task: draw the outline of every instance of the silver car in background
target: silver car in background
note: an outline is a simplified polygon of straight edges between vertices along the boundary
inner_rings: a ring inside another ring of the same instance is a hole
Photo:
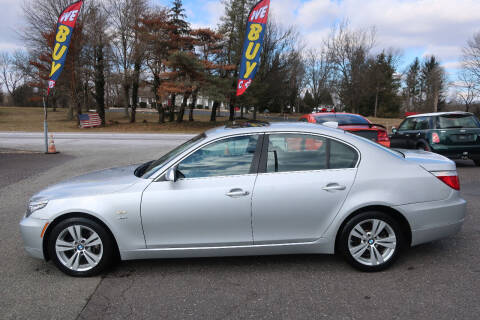
[[[241,125],[210,130],[183,144],[157,160],[141,165],[110,169],[80,176],[45,189],[31,198],[27,212],[20,225],[26,251],[35,257],[52,261],[64,272],[73,276],[90,276],[100,273],[119,257],[123,260],[135,259],[285,254],[342,254],[351,265],[363,271],[378,271],[390,267],[403,248],[443,238],[454,234],[460,230],[466,214],[466,203],[459,195],[459,184],[455,163],[437,154],[414,150],[394,151],[345,131],[314,124],[296,123],[246,123]]]

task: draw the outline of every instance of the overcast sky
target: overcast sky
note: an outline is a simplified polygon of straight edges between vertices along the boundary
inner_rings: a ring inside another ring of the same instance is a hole
[[[386,48],[400,49],[404,53],[403,64],[405,65],[411,62],[415,56],[422,57],[433,53],[438,56],[450,73],[454,73],[461,54],[461,49],[474,32],[480,31],[480,0],[271,0],[272,15],[278,22],[297,26],[304,38],[306,44],[313,47],[321,45],[322,40],[334,23],[348,18],[353,28],[367,28],[375,25],[377,32],[377,49]],[[23,0],[0,0],[0,50],[12,50],[23,47],[14,30],[21,27],[23,20],[21,6]],[[196,26],[216,26],[223,10],[220,0],[183,0],[190,21]],[[170,0],[150,0],[153,4],[168,5]]]

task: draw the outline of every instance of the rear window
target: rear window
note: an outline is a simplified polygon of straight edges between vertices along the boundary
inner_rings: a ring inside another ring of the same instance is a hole
[[[478,119],[472,115],[445,115],[437,117],[437,129],[444,129],[465,128],[479,128],[480,126]]]
[[[327,122],[338,122],[339,125],[360,124],[363,125],[369,125],[369,123],[366,119],[362,117],[357,115],[337,114],[332,114],[330,115],[323,115],[315,116],[315,119],[317,123],[321,124]]]

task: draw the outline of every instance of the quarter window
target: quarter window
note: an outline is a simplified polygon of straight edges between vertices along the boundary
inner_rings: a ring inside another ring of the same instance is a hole
[[[343,143],[339,142],[335,140],[330,140],[330,155],[329,168],[333,169],[354,168],[358,160],[358,153],[351,147]]]
[[[199,178],[219,176],[225,176],[249,174],[259,138],[258,134],[251,136],[245,136],[228,138],[208,145],[196,151],[181,162],[178,166],[178,171],[181,178]]]

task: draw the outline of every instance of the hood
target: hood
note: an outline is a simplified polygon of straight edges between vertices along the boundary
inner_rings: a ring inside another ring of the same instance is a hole
[[[421,150],[399,149],[395,149],[404,154],[405,158],[407,161],[416,163],[423,167],[426,170],[431,172],[434,171],[456,171],[456,166],[455,162],[441,155],[434,153]]]
[[[139,181],[143,181],[144,179],[136,177],[134,172],[138,165],[131,165],[126,167],[114,168],[93,172],[73,178],[51,186],[34,195],[30,201],[50,200],[72,197],[104,194],[117,192],[130,186]]]

